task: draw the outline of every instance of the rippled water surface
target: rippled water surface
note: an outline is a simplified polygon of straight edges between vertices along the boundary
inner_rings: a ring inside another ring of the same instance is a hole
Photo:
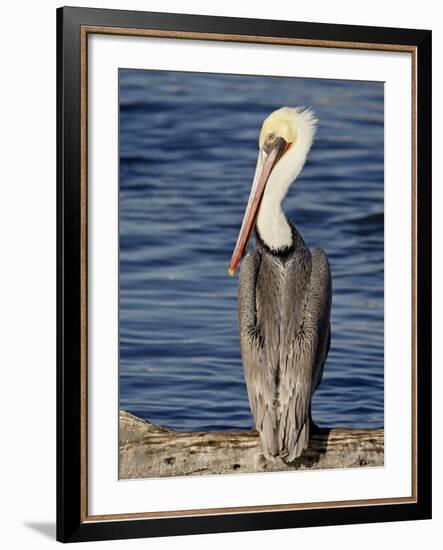
[[[321,386],[314,397],[313,416],[320,425],[383,426],[383,375],[384,353],[383,281],[384,277],[383,239],[384,227],[383,196],[383,83],[127,70],[119,70],[120,93],[120,407],[136,415],[179,430],[224,430],[249,429],[252,425],[239,348],[237,321],[237,277],[230,278],[226,271],[241,222],[256,163],[258,133],[265,115],[284,105],[313,107],[319,118],[318,134],[305,168],[289,192],[283,207],[310,246],[322,246],[330,260],[333,280],[332,343]]]

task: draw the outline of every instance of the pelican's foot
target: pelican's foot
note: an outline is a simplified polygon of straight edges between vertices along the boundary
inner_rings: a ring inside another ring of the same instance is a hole
[[[304,453],[307,448],[307,444],[305,447],[297,446],[294,449],[291,453],[287,453],[283,460],[285,464],[289,465],[293,463],[303,456]]]
[[[278,456],[271,455],[267,453],[260,453],[258,461],[261,466],[265,466],[269,463],[274,464],[279,460]]]
[[[284,468],[285,464],[285,460],[282,456],[278,455],[271,455],[264,453],[259,454],[258,465],[264,469],[268,466],[274,470],[279,467]]]

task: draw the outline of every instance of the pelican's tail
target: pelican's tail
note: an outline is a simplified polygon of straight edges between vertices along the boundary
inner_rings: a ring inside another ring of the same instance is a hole
[[[288,450],[288,454],[282,459],[286,462],[289,463],[293,461],[300,456],[303,452],[308,446],[309,440],[309,426],[310,422],[308,418],[300,430],[295,444],[292,448]]]
[[[264,457],[268,460],[273,461],[278,455],[278,447],[275,435],[275,417],[268,413],[264,414],[261,430],[259,430],[260,439],[261,447]]]

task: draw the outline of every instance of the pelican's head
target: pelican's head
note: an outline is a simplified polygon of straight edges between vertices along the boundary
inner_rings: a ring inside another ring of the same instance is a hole
[[[259,151],[256,169],[248,202],[243,221],[228,271],[231,276],[235,273],[249,238],[251,232],[256,222],[261,201],[281,203],[290,185],[298,175],[303,167],[314,138],[317,120],[313,112],[302,107],[283,107],[271,113],[264,121],[259,136]]]

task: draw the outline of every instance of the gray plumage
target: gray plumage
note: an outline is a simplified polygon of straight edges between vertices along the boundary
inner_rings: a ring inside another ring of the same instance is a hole
[[[297,458],[308,445],[310,422],[310,407],[312,396],[321,381],[324,364],[329,350],[330,333],[331,283],[329,263],[323,250],[317,248],[311,252],[296,229],[292,225],[293,243],[290,248],[274,252],[265,245],[257,233],[256,246],[244,258],[240,272],[238,305],[241,351],[250,404],[256,427],[259,433],[264,456],[268,459],[279,456],[288,463]]]

